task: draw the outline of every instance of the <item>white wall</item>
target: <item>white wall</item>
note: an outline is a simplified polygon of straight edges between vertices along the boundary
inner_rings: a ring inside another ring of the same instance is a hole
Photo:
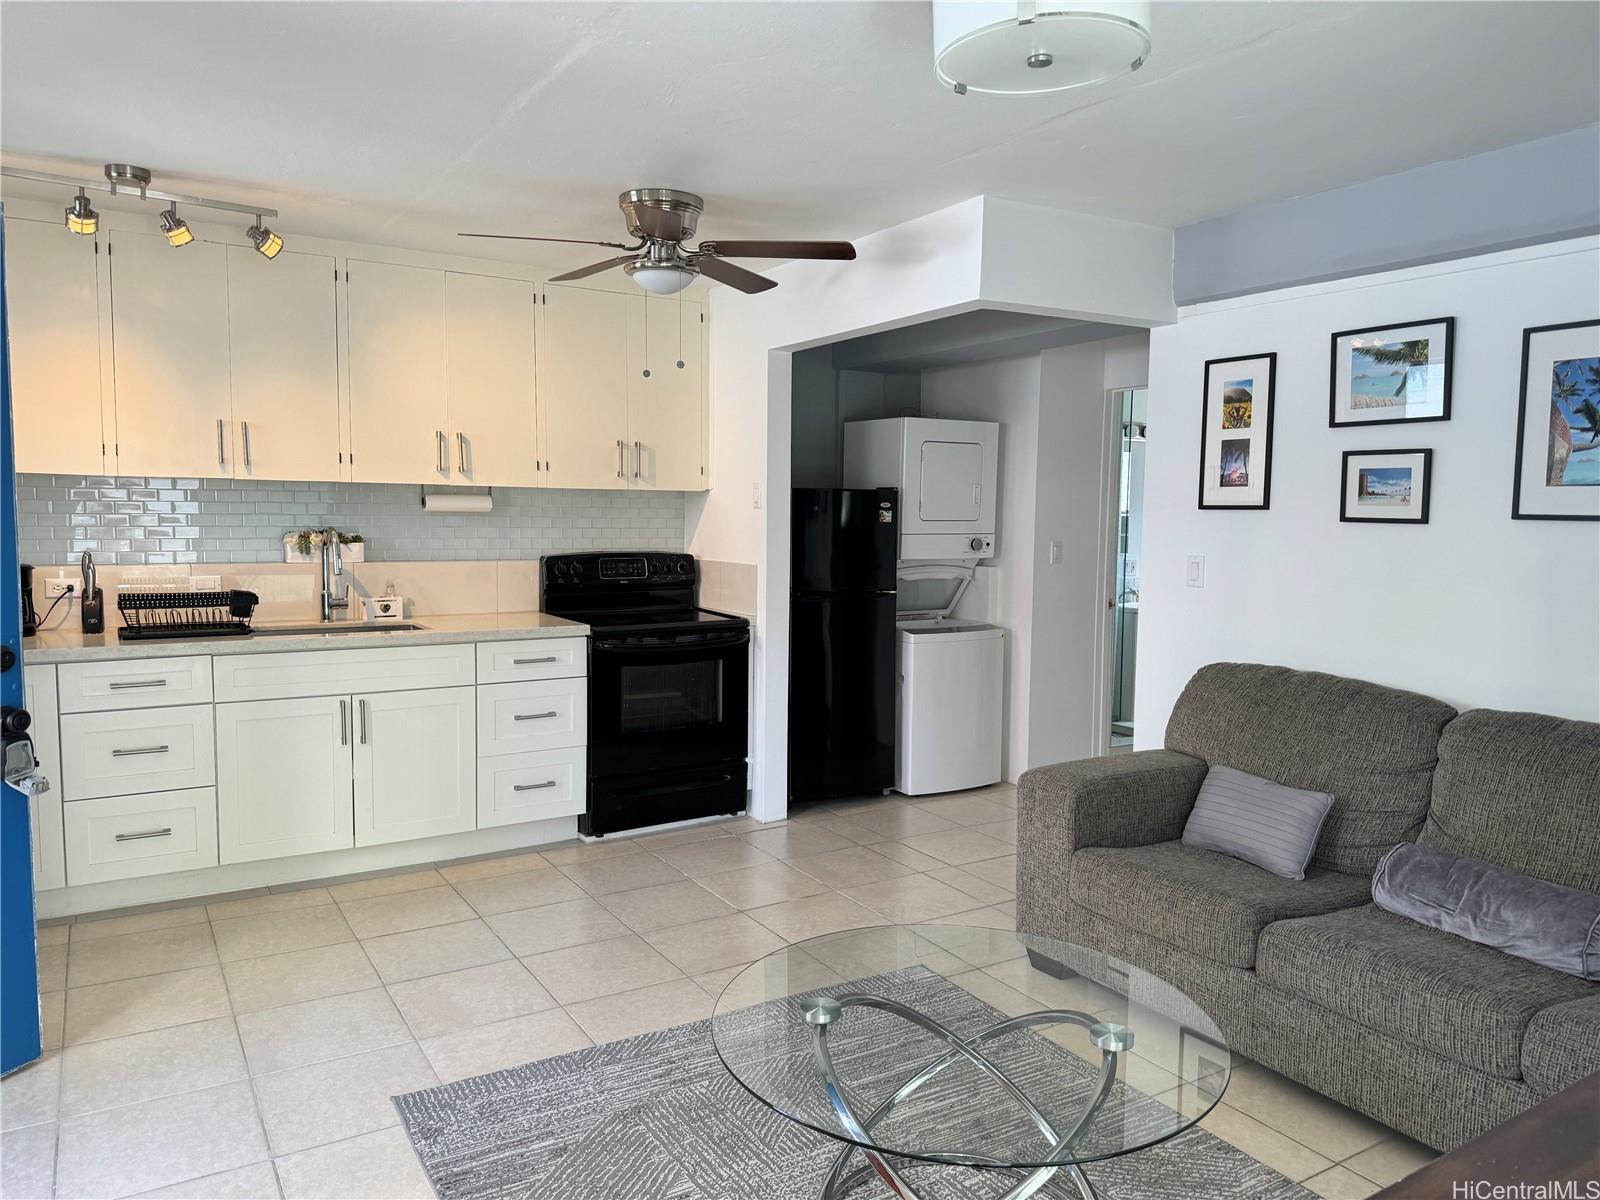
[[[1460,708],[1491,706],[1600,720],[1600,524],[1510,519],[1522,328],[1594,318],[1600,291],[1600,241],[1585,239],[1192,307],[1151,337],[1150,416],[1135,744],[1158,747],[1175,698],[1195,668],[1218,659],[1276,663],[1355,676],[1436,696]],[[1331,332],[1448,315],[1457,317],[1452,414],[1449,422],[1345,429],[1327,428]],[[1200,400],[1205,359],[1268,351],[1278,352],[1271,508],[1267,511],[1198,511],[1196,505]],[[1434,448],[1430,524],[1388,527],[1338,522],[1341,451],[1399,446]],[[1205,555],[1205,588],[1192,590],[1183,583],[1187,555]]]

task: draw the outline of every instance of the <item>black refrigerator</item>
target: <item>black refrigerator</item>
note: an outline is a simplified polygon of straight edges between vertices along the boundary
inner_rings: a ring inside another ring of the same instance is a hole
[[[791,802],[873,794],[893,786],[896,724],[896,648],[895,595],[898,540],[898,489],[794,489],[792,511],[788,771]]]

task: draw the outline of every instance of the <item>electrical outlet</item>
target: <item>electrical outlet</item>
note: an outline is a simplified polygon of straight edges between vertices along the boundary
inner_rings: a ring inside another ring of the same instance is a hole
[[[1188,556],[1186,563],[1186,586],[1193,588],[1205,588],[1205,556]]]
[[[53,599],[67,593],[75,591],[77,587],[77,582],[62,576],[47,578],[45,582],[45,599]]]
[[[221,591],[221,575],[191,575],[189,582],[190,589],[194,591]]]

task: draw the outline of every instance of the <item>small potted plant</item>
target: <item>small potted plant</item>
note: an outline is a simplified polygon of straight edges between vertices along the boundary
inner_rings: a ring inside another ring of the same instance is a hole
[[[299,530],[286,532],[283,536],[285,563],[309,563],[318,560],[323,542],[323,535],[321,530]],[[364,537],[359,534],[348,534],[340,532],[339,537],[342,558],[347,562],[364,562]]]

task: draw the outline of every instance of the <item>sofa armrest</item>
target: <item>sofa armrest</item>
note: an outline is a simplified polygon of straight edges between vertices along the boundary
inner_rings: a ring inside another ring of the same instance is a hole
[[[1152,750],[1055,764],[1026,771],[1018,784],[1018,927],[1021,931],[1057,937],[1070,937],[1065,924],[1071,855],[1083,847],[1126,847],[1154,844],[1180,837],[1208,767],[1204,761],[1176,751]]]

